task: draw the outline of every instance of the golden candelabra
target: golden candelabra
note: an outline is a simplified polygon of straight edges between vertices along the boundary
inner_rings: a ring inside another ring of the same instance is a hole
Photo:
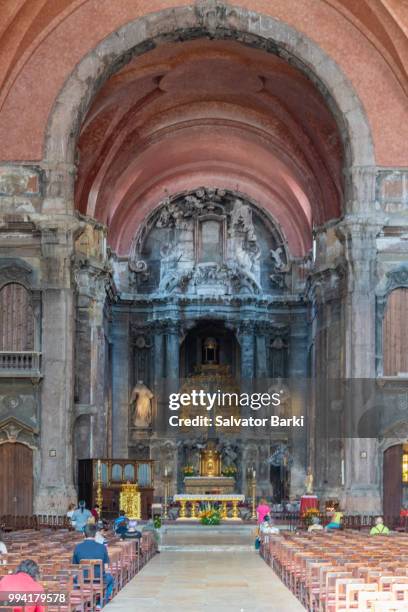
[[[257,519],[256,506],[256,474],[255,470],[253,470],[252,475],[251,485],[251,489],[252,495],[251,494],[252,500],[252,512],[251,519]]]
[[[102,512],[103,497],[102,484],[101,463],[100,459],[99,461],[98,459],[97,466],[97,482],[96,499],[96,503],[99,507],[99,515],[101,518]]]
[[[120,504],[120,510],[123,510],[128,518],[132,520],[141,520],[141,495],[138,489],[138,485],[136,484],[127,483],[122,485],[120,495],[119,506]]]
[[[170,494],[170,484],[171,476],[166,467],[164,477],[164,504],[163,515],[163,519],[168,519],[168,501]]]

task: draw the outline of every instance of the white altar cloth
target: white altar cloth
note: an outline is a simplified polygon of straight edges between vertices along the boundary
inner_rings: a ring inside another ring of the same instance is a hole
[[[175,502],[186,501],[184,502],[193,501],[215,501],[226,502],[230,501],[239,502],[245,502],[245,496],[241,494],[177,494],[172,497]]]

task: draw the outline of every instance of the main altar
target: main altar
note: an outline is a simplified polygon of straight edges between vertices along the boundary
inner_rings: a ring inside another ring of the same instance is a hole
[[[220,508],[221,519],[226,520],[240,520],[238,505],[245,501],[245,496],[240,494],[233,494],[229,495],[223,494],[216,495],[200,494],[178,494],[173,497],[174,502],[180,502],[180,514],[177,520],[184,520],[189,519],[198,520],[199,516],[199,511],[201,504],[212,506],[215,502]],[[229,506],[231,504],[231,516],[228,516]]]
[[[180,504],[180,520],[190,519],[197,520],[200,509],[203,505],[210,506],[215,504],[220,508],[221,519],[240,520],[238,506],[246,500],[244,495],[235,493],[235,477],[222,474],[221,456],[215,445],[214,441],[209,439],[205,448],[200,451],[199,475],[185,476],[184,481],[185,493],[175,495],[172,500]]]
[[[235,478],[231,476],[226,476],[221,474],[221,459],[219,451],[216,450],[213,441],[208,441],[206,449],[200,451],[200,475],[196,476],[185,476],[184,481],[185,494],[215,495],[226,494],[230,494],[234,493],[235,487]]]

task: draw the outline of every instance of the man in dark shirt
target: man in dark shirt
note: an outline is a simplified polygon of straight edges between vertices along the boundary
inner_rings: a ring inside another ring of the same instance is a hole
[[[109,557],[106,546],[95,541],[95,537],[97,529],[95,524],[89,524],[84,527],[85,540],[81,543],[76,545],[73,555],[73,564],[79,564],[81,560],[101,560],[103,565],[103,580],[106,586],[106,597],[107,601],[111,600],[114,583],[112,575],[106,572],[107,566],[109,563]],[[99,568],[95,567],[95,578],[100,578],[99,573]]]

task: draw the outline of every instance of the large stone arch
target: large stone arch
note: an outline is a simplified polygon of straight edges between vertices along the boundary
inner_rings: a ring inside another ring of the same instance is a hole
[[[357,93],[336,63],[313,41],[286,24],[272,17],[222,3],[204,2],[194,6],[179,7],[150,14],[127,24],[106,38],[82,59],[65,83],[56,100],[50,114],[44,142],[44,163],[52,171],[74,173],[76,143],[83,120],[94,96],[106,80],[134,57],[150,50],[163,43],[189,40],[205,37],[234,40],[276,54],[301,70],[315,85],[325,98],[338,124],[344,147],[346,169],[351,180],[346,180],[346,188],[350,188],[345,201],[355,200],[361,192],[361,169],[375,167],[375,157],[370,125]],[[73,200],[73,180],[68,183],[72,192],[62,194],[69,209]],[[55,195],[55,180],[59,181],[58,174],[54,180],[50,177],[48,197]]]

